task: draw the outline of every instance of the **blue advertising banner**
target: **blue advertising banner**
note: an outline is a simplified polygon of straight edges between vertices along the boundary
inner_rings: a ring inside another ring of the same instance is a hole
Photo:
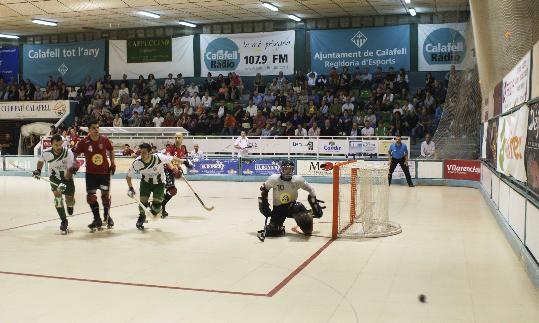
[[[37,84],[42,86],[46,85],[49,76],[52,76],[55,80],[60,76],[67,85],[83,85],[87,76],[94,82],[105,74],[105,40],[96,41],[39,45],[23,45],[23,78],[28,79]]]
[[[18,47],[4,47],[0,49],[0,76],[6,83],[10,83],[14,80],[18,83],[19,65],[19,52]]]
[[[403,67],[406,71],[410,69],[410,25],[401,25],[397,26],[366,28],[310,31],[311,63],[311,70],[321,74],[327,74],[332,67],[339,69],[347,66],[352,72],[357,67],[362,70],[367,66],[371,71],[380,66],[385,72],[390,66],[397,70]]]
[[[212,159],[207,159],[201,160],[194,162],[193,161],[194,167],[187,172],[191,175],[237,175],[238,173],[239,164],[238,160]]]
[[[274,160],[242,160],[242,175],[251,176],[269,176],[273,174],[280,174],[280,161]]]

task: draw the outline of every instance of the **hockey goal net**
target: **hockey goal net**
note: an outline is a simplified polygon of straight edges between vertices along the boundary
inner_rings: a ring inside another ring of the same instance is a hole
[[[333,164],[333,207],[332,238],[370,238],[388,236],[398,234],[402,231],[400,225],[389,220],[388,205],[389,201],[388,166],[384,164],[374,164],[355,160]]]

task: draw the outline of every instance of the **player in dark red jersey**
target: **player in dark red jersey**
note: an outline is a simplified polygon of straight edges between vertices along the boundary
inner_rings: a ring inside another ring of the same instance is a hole
[[[89,204],[93,214],[94,219],[92,223],[88,225],[93,233],[96,229],[100,230],[103,223],[100,216],[98,199],[96,194],[98,189],[101,190],[101,199],[104,211],[104,222],[106,222],[108,228],[112,228],[114,223],[110,215],[110,206],[111,202],[110,195],[110,179],[116,170],[114,153],[111,141],[105,136],[99,134],[99,122],[93,119],[89,124],[88,135],[79,141],[73,150],[76,155],[81,154],[85,154],[87,203]],[[110,165],[107,157],[107,152],[110,159]]]
[[[168,212],[166,212],[165,208],[170,199],[177,194],[177,189],[175,186],[175,177],[179,178],[183,175],[180,166],[180,165],[173,164],[176,168],[165,167],[165,172],[166,182],[165,186],[166,190],[162,204],[162,208],[161,217],[164,218],[168,216]],[[187,151],[182,143],[183,139],[183,134],[179,132],[175,134],[175,141],[174,145],[169,145],[165,151],[165,155],[173,156],[174,157],[183,159],[187,158]]]

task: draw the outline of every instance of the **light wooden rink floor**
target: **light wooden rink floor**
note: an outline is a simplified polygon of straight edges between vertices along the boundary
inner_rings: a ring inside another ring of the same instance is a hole
[[[127,186],[124,180],[112,180],[112,216],[117,224],[114,229],[91,234],[87,228],[92,218],[85,196],[84,179],[76,179],[76,197],[75,216],[69,218],[71,234],[61,235],[50,189],[46,183],[26,177],[0,177],[0,322],[273,322],[539,322],[539,296],[503,235],[479,191],[471,188],[390,186],[390,218],[402,225],[403,232],[397,236],[366,240],[335,240],[314,236],[309,238],[295,233],[293,218],[286,221],[287,236],[280,238],[269,238],[261,244],[255,235],[265,222],[256,205],[260,183],[210,182],[191,182],[207,205],[215,205],[215,211],[206,212],[181,180],[177,182],[179,193],[168,205],[169,218],[148,222],[144,233],[136,229],[137,205],[126,196]],[[331,220],[331,184],[314,184],[319,199],[326,200],[328,208],[321,222]],[[328,234],[328,224],[315,224],[315,230],[322,236]],[[427,303],[418,302],[418,294],[426,294]],[[300,198],[307,206],[306,193],[302,191]]]

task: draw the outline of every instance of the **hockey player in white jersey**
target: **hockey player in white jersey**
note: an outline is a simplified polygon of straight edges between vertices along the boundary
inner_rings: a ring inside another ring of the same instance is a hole
[[[263,230],[259,231],[259,235],[272,237],[284,235],[285,231],[283,224],[286,218],[294,218],[296,222],[305,235],[311,235],[313,228],[313,217],[320,218],[323,214],[323,207],[319,205],[324,201],[317,200],[314,188],[301,176],[297,175],[293,175],[294,168],[294,164],[291,160],[286,160],[281,163],[281,175],[277,174],[271,175],[261,187],[261,197],[259,197],[259,211],[266,217],[270,218],[269,224]],[[297,201],[299,188],[309,192],[308,200],[313,212],[308,211],[302,203]],[[273,210],[270,209],[268,199],[269,189],[273,189]]]
[[[38,161],[36,169],[33,172],[33,178],[40,179],[42,168],[46,161],[49,166],[51,189],[54,195],[54,204],[61,221],[60,229],[64,234],[68,234],[68,223],[62,195],[65,195],[68,215],[72,215],[75,202],[74,195],[75,191],[75,187],[73,179],[73,174],[77,169],[73,153],[69,148],[63,147],[63,139],[59,134],[52,136],[51,141],[52,147],[44,150]]]
[[[136,195],[131,180],[135,173],[140,173],[142,177],[140,184],[140,202],[146,207],[150,207],[150,213],[155,216],[161,215],[162,205],[166,182],[165,165],[170,168],[173,172],[182,172],[170,163],[174,162],[179,164],[185,162],[185,160],[172,156],[165,155],[161,153],[151,153],[152,150],[150,144],[144,143],[139,146],[141,155],[134,160],[126,178],[128,186],[128,196],[132,198]],[[139,205],[139,217],[135,226],[140,230],[144,230],[144,224],[146,217],[144,208]],[[150,195],[154,196],[150,206],[149,199]]]

